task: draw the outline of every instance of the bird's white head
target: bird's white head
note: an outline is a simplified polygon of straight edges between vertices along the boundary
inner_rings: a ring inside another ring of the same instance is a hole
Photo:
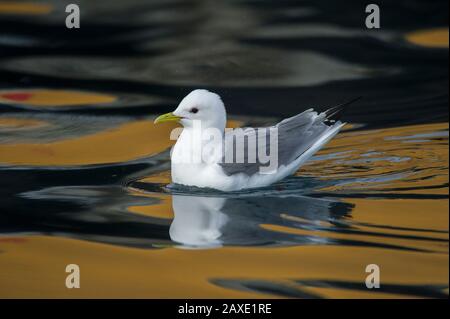
[[[155,120],[155,123],[170,121],[178,121],[185,127],[192,127],[195,120],[201,121],[202,128],[216,128],[222,131],[225,129],[226,121],[226,111],[223,103],[219,95],[204,89],[197,89],[188,94],[179,104],[175,111],[162,115]]]

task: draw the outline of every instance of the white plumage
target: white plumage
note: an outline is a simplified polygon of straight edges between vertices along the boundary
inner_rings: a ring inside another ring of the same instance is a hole
[[[271,128],[276,129],[278,136],[276,149],[267,143],[267,151],[277,150],[277,166],[268,173],[261,170],[264,165],[258,160],[250,162],[246,154],[244,163],[232,162],[224,162],[224,155],[233,145],[233,141],[240,138],[246,138],[245,151],[257,151],[250,141],[269,141],[259,131],[248,128],[237,132],[230,132],[225,130],[226,120],[226,113],[224,105],[221,99],[217,94],[204,90],[194,90],[183,99],[175,111],[157,118],[154,123],[172,120],[177,120],[185,127],[172,150],[171,159],[171,169],[172,181],[177,184],[207,188],[211,188],[223,191],[236,191],[249,188],[255,188],[267,186],[295,173],[299,168],[304,163],[338,133],[345,123],[332,120],[333,116],[340,112],[345,105],[341,105],[319,114],[311,109],[290,118],[284,120]],[[203,134],[212,130],[220,132],[220,136],[210,139],[202,138]],[[207,150],[199,158],[198,149]]]

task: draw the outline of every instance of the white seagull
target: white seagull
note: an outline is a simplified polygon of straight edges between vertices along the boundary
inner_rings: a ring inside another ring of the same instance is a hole
[[[271,146],[266,135],[258,134],[259,129],[246,128],[239,130],[226,130],[226,112],[224,104],[219,95],[203,89],[197,89],[188,94],[180,103],[175,111],[160,116],[155,119],[154,123],[173,121],[179,122],[184,128],[172,150],[171,157],[171,174],[173,183],[204,188],[210,188],[223,191],[236,191],[244,189],[265,187],[295,173],[300,167],[338,133],[345,124],[336,119],[342,112],[345,106],[356,100],[339,105],[319,114],[311,108],[297,115],[283,120],[269,129],[276,129],[277,135],[276,146]],[[255,161],[249,160],[248,152],[257,150],[259,144],[252,146],[250,141],[266,142],[267,150],[277,150],[276,167],[269,172],[261,170],[264,166],[259,158]],[[244,161],[239,161],[232,157],[232,161],[224,161],[224,153],[235,148],[236,139],[240,138],[246,139]],[[185,161],[186,157],[193,158],[200,147],[209,151],[202,153],[202,157],[195,161]],[[219,138],[213,139],[203,138],[202,132],[209,136],[212,128],[220,133]]]

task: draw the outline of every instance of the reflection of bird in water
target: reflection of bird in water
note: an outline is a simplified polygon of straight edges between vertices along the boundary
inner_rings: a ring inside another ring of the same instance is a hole
[[[229,217],[221,211],[225,203],[226,198],[204,197],[174,195],[172,204],[174,213],[174,218],[169,231],[170,236],[173,241],[189,246],[206,247],[222,246],[222,234],[221,229],[225,226],[229,219]]]
[[[270,128],[250,129],[225,131],[226,119],[226,111],[223,103],[219,96],[206,90],[195,90],[184,98],[174,112],[162,115],[156,119],[155,123],[170,121],[178,121],[184,126],[184,130],[179,137],[174,147],[172,155],[172,178],[174,183],[200,187],[205,187],[228,191],[267,186],[292,174],[314,154],[336,135],[345,123],[336,120],[348,103],[337,106],[319,114],[311,109],[285,120]],[[239,140],[243,145],[237,145]]]
[[[315,242],[308,236],[293,235],[281,232],[276,232],[265,229],[261,225],[271,225],[301,228],[310,230],[321,227],[331,222],[338,220],[349,213],[351,209],[351,205],[324,199],[300,196],[275,197],[269,196],[265,197],[255,196],[227,198],[223,197],[182,195],[173,195],[173,207],[174,217],[169,233],[172,240],[186,247],[195,248],[207,248],[225,245],[283,245],[306,244]],[[320,243],[326,243],[327,239],[323,239]],[[317,237],[315,241],[321,241]]]
[[[324,244],[361,246],[408,250],[415,249],[410,247],[393,245],[382,242],[367,241],[363,239],[342,238],[341,234],[367,235],[377,238],[394,236],[406,239],[417,239],[381,231],[379,227],[374,231],[368,230],[366,224],[362,229],[348,218],[354,205],[348,203],[326,198],[311,197],[304,194],[265,190],[234,194],[215,193],[187,194],[178,189],[172,193],[174,220],[170,220],[156,216],[130,212],[130,207],[152,207],[160,202],[160,194],[155,192],[158,188],[154,188],[151,196],[137,196],[119,186],[56,186],[34,191],[22,192],[20,196],[20,205],[16,205],[15,209],[2,212],[0,234],[27,233],[51,235],[139,248],[159,248],[172,245],[175,241],[180,247],[197,248],[206,248],[224,246],[280,246]],[[315,182],[305,179],[301,188],[308,192]],[[428,240],[437,240],[427,237],[422,237]],[[337,238],[332,234],[340,234]]]
[[[149,193],[155,196],[137,196],[118,186],[62,186],[21,193],[21,204],[13,211],[3,213],[0,234],[29,233],[59,236],[139,248],[150,248],[168,246],[176,242],[180,247],[207,248],[228,245],[251,246],[275,246],[316,244],[321,238],[308,235],[296,235],[265,229],[262,224],[313,230],[325,223],[334,223],[329,230],[345,227],[338,222],[350,213],[352,205],[346,203],[292,194],[260,196],[253,192],[246,195],[240,194],[234,197],[224,197],[222,193],[193,195],[172,194],[173,221],[155,216],[130,212],[130,207],[155,207],[160,202],[159,193]],[[46,209],[29,210],[31,206],[37,207],[40,200]],[[304,189],[308,188],[311,183],[304,183]],[[321,243],[330,243],[325,238]],[[285,214],[295,219],[285,218]]]

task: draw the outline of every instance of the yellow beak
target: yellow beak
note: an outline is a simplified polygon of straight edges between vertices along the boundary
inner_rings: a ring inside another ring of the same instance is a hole
[[[165,122],[174,121],[178,121],[182,118],[180,117],[175,115],[171,112],[169,113],[168,113],[161,115],[154,120],[154,124]]]

